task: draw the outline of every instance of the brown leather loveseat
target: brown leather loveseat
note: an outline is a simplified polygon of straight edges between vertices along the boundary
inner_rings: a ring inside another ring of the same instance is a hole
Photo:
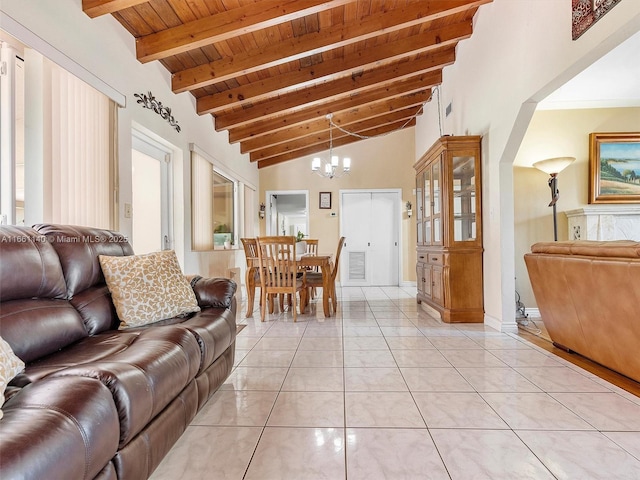
[[[235,283],[230,280],[195,277],[190,281],[201,311],[135,328],[119,329],[120,322],[101,269],[98,255],[121,256],[133,254],[131,246],[120,234],[111,231],[60,225],[38,225],[33,228],[0,226],[0,335],[26,365],[25,370],[11,381],[7,389],[0,422],[0,477],[28,479],[143,479],[148,478],[200,409],[231,372],[235,353],[236,319]]]
[[[623,240],[611,241],[581,241],[548,242],[536,243],[524,257],[538,307],[545,326],[553,342],[558,346],[578,353],[635,380],[640,382],[640,316],[638,308],[640,304],[640,242]]]

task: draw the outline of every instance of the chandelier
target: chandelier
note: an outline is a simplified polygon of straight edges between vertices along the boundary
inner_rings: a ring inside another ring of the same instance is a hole
[[[311,168],[312,172],[320,176],[331,179],[338,178],[350,172],[351,159],[348,157],[343,158],[342,163],[342,171],[339,170],[340,161],[338,156],[333,154],[333,122],[332,120],[333,114],[329,114],[325,117],[329,120],[330,126],[330,136],[329,161],[327,161],[318,157],[313,158]]]

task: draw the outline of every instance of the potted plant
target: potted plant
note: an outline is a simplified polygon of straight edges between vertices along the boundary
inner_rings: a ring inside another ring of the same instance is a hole
[[[304,254],[306,251],[306,242],[303,240],[305,235],[300,231],[297,232],[295,248],[296,255]]]

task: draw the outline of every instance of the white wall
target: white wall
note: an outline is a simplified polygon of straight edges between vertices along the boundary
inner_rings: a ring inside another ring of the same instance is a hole
[[[131,155],[131,131],[133,124],[153,134],[174,148],[174,230],[177,236],[175,246],[186,272],[206,275],[215,273],[216,256],[225,256],[224,263],[233,265],[236,261],[227,253],[195,253],[190,251],[191,240],[190,169],[189,143],[194,143],[217,160],[219,166],[251,185],[258,188],[258,175],[256,166],[250,163],[247,156],[240,153],[238,144],[229,145],[227,132],[215,132],[211,115],[200,116],[196,114],[194,97],[190,93],[174,94],[170,87],[170,73],[158,62],[142,64],[136,59],[134,38],[110,14],[93,20],[82,12],[81,0],[1,0],[0,28],[32,47],[34,35],[80,66],[86,76],[94,76],[126,99],[126,106],[118,111],[119,211],[119,231],[131,236],[131,219],[124,217],[123,204],[132,202]],[[136,103],[135,93],[146,93],[150,91],[166,106],[170,107],[181,128],[180,134],[158,115]]]
[[[265,201],[265,192],[272,190],[309,190],[309,211],[310,237],[319,239],[319,251],[324,252],[333,252],[340,234],[340,190],[398,188],[402,190],[401,214],[401,283],[406,284],[414,284],[416,276],[415,266],[416,260],[416,220],[406,216],[405,202],[410,201],[415,206],[414,134],[416,127],[409,127],[385,136],[358,141],[350,144],[334,148],[334,153],[342,158],[351,157],[351,169],[349,175],[331,179],[319,177],[311,172],[311,164],[313,156],[320,156],[326,159],[329,155],[328,151],[260,169],[260,194],[259,201]],[[319,192],[332,192],[332,210],[319,209]],[[266,228],[265,221],[261,221],[261,234],[265,234]]]
[[[500,269],[484,267],[485,322],[502,330],[516,330],[515,322],[513,162],[536,105],[542,99],[596,60],[635,33],[640,30],[640,1],[621,2],[576,41],[571,41],[571,0],[495,0],[490,4],[482,6],[476,15],[473,36],[458,45],[456,63],[444,69],[442,89],[442,109],[451,102],[452,114],[443,121],[443,134],[478,134],[483,136],[483,206],[484,266],[502,265]],[[438,137],[437,102],[432,101],[427,106],[416,127],[416,158],[420,157]]]

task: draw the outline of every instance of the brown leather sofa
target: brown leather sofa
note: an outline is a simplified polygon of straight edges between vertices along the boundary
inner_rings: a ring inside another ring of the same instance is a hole
[[[122,330],[99,264],[98,255],[130,255],[134,253],[128,242],[119,233],[89,228],[59,225],[38,225],[33,228],[0,226],[0,334],[26,364],[25,371],[13,379],[6,391],[0,428],[0,477],[27,479],[141,479],[148,478],[200,409],[231,372],[235,353],[236,319],[235,283],[231,280],[194,277],[191,281],[201,311],[184,318],[166,319],[147,326]]]
[[[576,241],[536,243],[531,248],[531,252],[524,256],[536,301],[544,324],[553,342],[559,347],[573,351],[640,382],[640,315],[638,310],[640,303],[640,242],[622,241]]]

